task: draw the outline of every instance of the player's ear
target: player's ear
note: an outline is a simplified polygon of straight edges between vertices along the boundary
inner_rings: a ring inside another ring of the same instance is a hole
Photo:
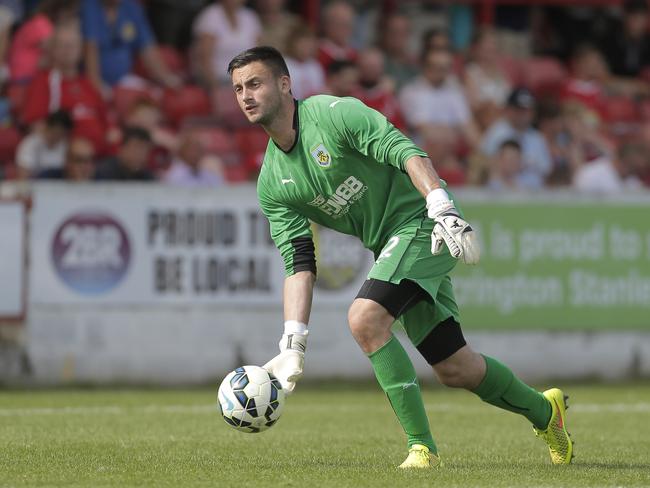
[[[287,94],[290,93],[291,89],[291,81],[289,76],[285,75],[284,75],[280,77],[280,88],[283,94]]]

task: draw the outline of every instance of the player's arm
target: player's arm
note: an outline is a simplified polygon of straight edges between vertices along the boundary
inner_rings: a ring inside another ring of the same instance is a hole
[[[332,106],[332,120],[341,127],[340,132],[349,145],[356,148],[360,153],[371,157],[379,163],[393,166],[409,174],[414,185],[426,199],[428,216],[436,221],[432,235],[432,253],[439,254],[443,249],[443,244],[447,244],[450,252],[456,259],[461,259],[467,264],[474,264],[478,262],[480,252],[475,234],[470,225],[461,218],[448,194],[442,187],[441,182],[431,162],[425,153],[391,124],[382,114],[366,106],[358,100],[347,98]]]
[[[296,321],[304,324],[308,324],[311,310],[313,291],[315,279],[315,274],[311,271],[301,271],[285,278],[283,304],[284,302],[284,315],[285,321]]]
[[[266,194],[267,190],[262,189],[259,193],[261,206],[270,223],[271,235],[283,258],[285,266],[284,301],[284,329],[279,344],[280,353],[263,366],[278,378],[287,393],[291,393],[303,372],[308,330],[307,326],[311,310],[313,287],[316,275],[316,266],[313,240],[309,222],[306,218],[284,204],[275,201]]]
[[[405,164],[406,171],[417,190],[425,197],[428,216],[436,221],[432,233],[432,245],[431,250],[433,254],[440,254],[445,243],[453,257],[460,259],[467,264],[477,264],[480,257],[480,249],[475,233],[472,228],[461,216],[444,188],[429,158],[416,155],[410,157]]]

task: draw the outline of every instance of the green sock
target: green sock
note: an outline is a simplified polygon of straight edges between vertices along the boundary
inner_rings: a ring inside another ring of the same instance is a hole
[[[418,443],[427,446],[433,453],[437,453],[437,449],[431,434],[428,420],[425,410],[415,370],[408,355],[397,338],[392,335],[390,340],[376,351],[368,355],[380,386],[384,390],[395,413],[408,439],[408,447]]]
[[[546,429],[552,413],[551,405],[541,393],[530,387],[517,378],[507,366],[488,356],[484,356],[487,368],[485,376],[481,383],[473,392],[486,402],[502,409],[523,415],[539,429]]]

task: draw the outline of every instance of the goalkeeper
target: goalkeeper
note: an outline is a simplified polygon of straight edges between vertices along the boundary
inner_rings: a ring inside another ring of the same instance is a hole
[[[444,385],[470,390],[487,403],[527,417],[537,434],[547,442],[553,464],[568,464],[572,457],[572,443],[567,432],[565,420],[566,399],[559,388],[540,393],[523,383],[510,369],[497,360],[474,352],[464,340],[449,274],[459,260],[471,265],[479,261],[479,249],[476,236],[438,177],[427,155],[394,127],[380,114],[355,99],[318,95],[299,102],[292,97],[290,76],[281,54],[271,47],[254,47],[234,57],[228,67],[237,100],[249,122],[261,125],[270,137],[257,186],[260,206],[270,222],[271,234],[284,260],[286,272],[284,288],[284,331],[280,343],[280,354],[265,365],[290,393],[302,374],[316,266],[310,221],[358,238],[374,253],[376,261],[348,312],[349,327],[355,340],[368,357],[377,378],[407,436],[409,453],[401,468],[429,468],[441,463],[427,418],[415,370],[405,350],[390,330],[397,321]]]

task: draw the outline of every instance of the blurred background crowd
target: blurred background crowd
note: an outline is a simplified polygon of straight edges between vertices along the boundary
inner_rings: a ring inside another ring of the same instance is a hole
[[[226,70],[227,62],[240,51],[259,44],[276,46],[286,56],[296,99],[320,93],[357,97],[383,114],[428,152],[441,176],[452,186],[475,186],[498,190],[533,191],[549,187],[572,187],[583,192],[618,193],[650,187],[650,13],[648,0],[551,2],[491,2],[489,11],[482,2],[403,1],[163,0],[0,0],[0,179],[119,180],[160,181],[183,186],[215,186],[255,180],[268,139],[260,128],[250,126],[238,109]]]

